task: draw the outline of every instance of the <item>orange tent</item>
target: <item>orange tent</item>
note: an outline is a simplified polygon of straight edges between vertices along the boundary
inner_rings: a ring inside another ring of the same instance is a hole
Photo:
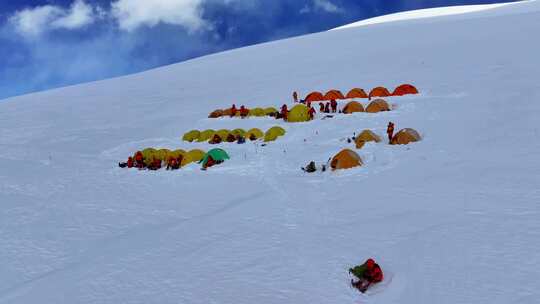
[[[350,90],[346,96],[347,99],[358,98],[368,98],[368,96],[364,90],[360,88],[352,88],[354,89]]]
[[[417,131],[413,129],[409,128],[406,128],[401,130],[393,136],[392,140],[391,140],[390,144],[395,145],[405,145],[410,143],[411,142],[416,142],[421,140],[421,137]]]
[[[375,113],[383,111],[390,111],[390,107],[388,103],[384,100],[382,99],[377,99],[375,100],[374,100],[366,107],[365,111],[369,113]]]
[[[209,114],[208,118],[218,118],[224,115],[223,112],[224,111],[219,109],[214,111]]]
[[[352,101],[348,103],[347,103],[343,109],[342,113],[349,114],[356,112],[363,112],[365,111],[363,105],[356,101]]]
[[[308,102],[320,101],[324,100],[324,97],[322,93],[315,91],[313,92],[312,92],[306,96],[305,101]]]
[[[417,88],[412,85],[408,84],[402,84],[395,89],[392,95],[397,96],[401,96],[409,94],[418,94],[418,92]]]
[[[370,100],[373,97],[386,97],[391,96],[391,93],[386,88],[382,87],[377,87],[373,89],[372,89],[369,95]]]
[[[345,99],[345,96],[338,90],[333,89],[333,90],[328,91],[324,96],[324,100],[330,100],[335,99],[333,100],[341,99]]]
[[[355,152],[349,149],[344,149],[333,157],[330,165],[332,169],[332,170],[341,169],[347,169],[355,167],[360,166],[362,165],[362,161],[359,155]]]

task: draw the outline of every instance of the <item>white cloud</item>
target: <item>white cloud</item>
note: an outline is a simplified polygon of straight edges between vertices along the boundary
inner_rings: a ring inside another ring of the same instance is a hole
[[[143,26],[154,26],[160,23],[170,24],[183,26],[190,31],[198,30],[209,26],[202,18],[200,6],[204,0],[118,0],[112,4],[112,14],[117,21],[121,29],[131,31]]]
[[[14,15],[9,18],[9,22],[14,25],[17,32],[29,38],[36,37],[45,32],[56,29],[78,29],[93,23],[95,20],[94,8],[84,2],[84,0],[77,0],[68,8],[50,5],[40,6],[34,8],[17,11]]]
[[[91,6],[87,4],[82,0],[76,0],[72,5],[68,11],[61,17],[55,20],[51,25],[56,28],[75,29],[81,28],[94,22],[94,10]]]
[[[342,9],[337,6],[328,0],[314,0],[314,8],[320,10],[331,13],[337,13],[342,12]]]
[[[343,9],[339,7],[330,1],[328,0],[313,0],[312,6],[308,5],[304,6],[299,12],[301,13],[299,14],[305,14],[310,13],[314,11],[320,11],[328,13],[343,13]]]

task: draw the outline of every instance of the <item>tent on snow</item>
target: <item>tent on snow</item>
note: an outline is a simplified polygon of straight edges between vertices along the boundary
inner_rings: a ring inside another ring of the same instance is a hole
[[[390,144],[395,145],[405,145],[410,143],[411,142],[416,142],[421,140],[421,136],[420,135],[416,130],[410,128],[406,128],[401,130],[393,136],[391,141]]]
[[[359,155],[355,152],[349,149],[344,149],[333,157],[330,165],[332,169],[332,170],[343,169],[347,169],[355,167],[360,166],[363,164],[361,159]]]
[[[381,99],[375,99],[377,100],[373,100],[366,108],[365,111],[369,113],[375,113],[383,111],[390,111],[390,106],[385,100]]]
[[[192,142],[198,139],[200,135],[200,131],[196,130],[191,130],[183,135],[183,141]]]
[[[264,137],[264,133],[259,129],[258,128],[254,128],[245,133],[245,138],[251,140],[252,137],[256,139],[254,140]]]
[[[333,89],[329,91],[324,95],[324,100],[330,100],[345,99],[345,97],[340,90]]]
[[[260,108],[254,108],[249,110],[249,116],[254,116],[259,117],[266,116],[264,109]]]
[[[223,116],[231,116],[232,112],[232,108],[228,108],[228,109],[223,110]],[[236,116],[240,116],[240,112],[238,109],[235,115]]]
[[[272,107],[267,107],[269,108],[265,108],[264,111],[265,115],[272,115],[278,112],[279,112],[276,108]]]
[[[228,136],[230,133],[230,131],[226,129],[221,129],[217,131],[216,130],[216,134],[223,140],[221,141],[225,141]]]
[[[363,106],[363,105],[356,101],[352,101],[348,103],[347,103],[343,109],[342,113],[349,114],[356,112],[364,112],[365,110]]]
[[[347,93],[346,97],[347,99],[358,98],[368,98],[368,96],[364,90],[360,88],[353,88]]]
[[[215,161],[224,161],[231,158],[229,156],[223,149],[215,148],[217,149],[212,149],[205,154],[199,162],[200,163],[204,166],[205,166],[208,161],[209,156],[210,157]]]
[[[178,150],[171,151],[169,154],[169,158],[177,158],[181,156],[183,157],[186,153],[187,152],[182,149],[176,149]]]
[[[386,97],[391,96],[391,93],[384,87],[377,87],[373,89],[372,89],[369,95],[369,97],[370,99],[374,97]]]
[[[381,138],[380,137],[370,130],[363,130],[356,138],[355,140],[356,148],[359,149],[363,147],[366,142],[372,142],[370,141],[377,142],[381,142]]]
[[[223,115],[223,110],[219,109],[218,109],[214,111],[209,114],[208,118],[218,118],[223,116],[224,114]]]
[[[278,137],[283,135],[285,134],[285,130],[282,128],[278,126],[276,126],[267,130],[267,131],[265,134],[264,141],[266,142],[275,141]]]
[[[216,132],[215,131],[211,129],[208,129],[201,132],[197,141],[200,142],[209,141],[207,140],[211,139]]]
[[[181,167],[182,167],[191,163],[200,161],[206,153],[202,150],[198,149],[193,149],[188,152],[184,153],[183,158],[181,163]]]
[[[238,128],[233,130],[232,129],[231,134],[232,134],[236,136],[244,136],[246,132],[246,131],[240,128]]]
[[[395,96],[401,96],[409,94],[418,94],[418,92],[417,88],[412,85],[408,84],[402,84],[395,89],[392,95]]]
[[[325,100],[323,94],[319,92],[315,91],[308,94],[305,99],[305,102],[312,102],[321,101]]]
[[[302,104],[296,104],[289,112],[287,118],[287,122],[304,122],[309,120],[309,108],[306,106]]]

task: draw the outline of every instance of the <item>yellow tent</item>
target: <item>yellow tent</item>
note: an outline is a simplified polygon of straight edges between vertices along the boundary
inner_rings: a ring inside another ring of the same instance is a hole
[[[177,158],[180,156],[182,156],[187,153],[185,151],[181,149],[176,149],[178,150],[171,151],[169,154],[169,159],[170,157]]]
[[[204,156],[207,153],[202,150],[198,149],[193,149],[186,153],[193,162],[197,162],[201,160]]]
[[[143,153],[143,158],[145,159],[152,158],[152,157],[156,151],[154,148],[147,148],[141,151],[142,155]]]
[[[401,130],[396,134],[392,137],[391,144],[394,145],[405,145],[410,143],[411,142],[416,142],[421,140],[421,136],[420,135],[416,130],[410,128],[406,128]]]
[[[269,115],[277,112],[279,111],[275,108],[273,107],[267,107],[269,108],[265,108],[264,111],[265,115]]]
[[[183,141],[193,142],[194,141],[198,139],[200,135],[200,131],[196,130],[191,130],[183,135]]]
[[[223,140],[221,141],[225,141],[228,136],[230,132],[229,130],[225,129],[220,129],[222,130],[219,130],[215,133]]]
[[[256,139],[262,138],[264,135],[264,134],[261,130],[257,128],[252,128],[254,129],[250,129],[247,133],[246,131],[245,138],[247,139],[251,139],[252,137],[252,136]]]
[[[246,131],[240,128],[239,128],[232,130],[231,133],[236,136],[244,136],[246,132]]]
[[[306,106],[302,104],[298,104],[291,109],[288,114],[287,121],[290,122],[304,122],[309,120],[309,113],[308,115],[309,108]]]
[[[344,149],[333,157],[330,165],[332,169],[332,170],[341,169],[347,169],[355,167],[360,166],[362,165],[362,161],[359,155],[355,152],[349,149]]]
[[[210,129],[206,130],[201,132],[197,141],[200,142],[208,141],[216,132],[214,130]]]
[[[375,99],[366,107],[365,111],[369,113],[375,113],[383,111],[389,111],[391,110],[390,106],[385,100],[381,99]]]
[[[266,115],[264,109],[260,108],[254,108],[249,110],[249,116],[254,116],[261,117]]]
[[[279,127],[272,127],[274,128],[270,128],[265,134],[264,139],[265,142],[275,141],[278,137],[283,135],[285,131],[285,130]]]
[[[380,142],[381,138],[373,132],[370,130],[364,130],[355,138],[356,148],[358,149],[362,148],[366,142],[374,141],[375,142]]]
[[[283,127],[277,126],[275,126],[271,128],[266,132],[273,130],[279,134],[279,136],[285,135],[286,133],[285,129],[281,128]]]

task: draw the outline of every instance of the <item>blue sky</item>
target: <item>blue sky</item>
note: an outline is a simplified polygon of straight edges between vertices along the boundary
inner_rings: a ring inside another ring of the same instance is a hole
[[[358,20],[399,11],[440,6],[505,2],[510,1],[468,0],[249,0],[15,0],[0,1],[0,98],[137,72],[232,48],[309,33],[321,31]]]

